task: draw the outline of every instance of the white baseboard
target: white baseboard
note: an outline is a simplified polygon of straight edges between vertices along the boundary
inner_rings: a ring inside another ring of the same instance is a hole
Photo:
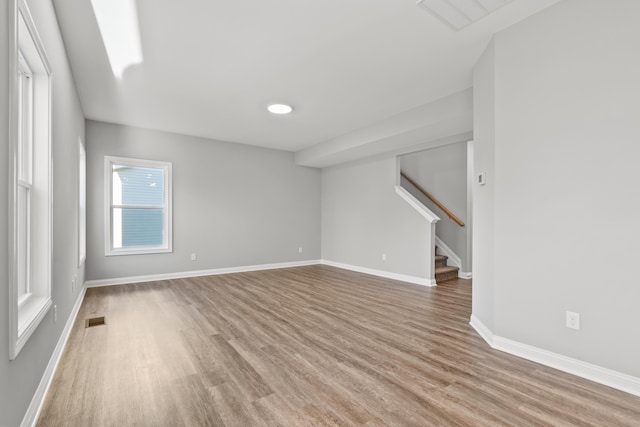
[[[494,335],[492,331],[474,315],[472,313],[470,320],[470,324],[483,339],[490,346],[494,349],[493,341],[494,343]]]
[[[51,384],[76,319],[86,292],[86,287],[83,286],[78,295],[78,296],[63,330],[34,395],[20,425],[23,427],[32,427],[36,425],[47,393]]]
[[[266,264],[214,269],[190,271],[125,277],[107,279],[91,280],[86,282],[86,288],[117,285],[155,281],[205,276],[266,270],[314,265],[320,264],[321,260],[308,260],[306,261]]]
[[[559,354],[502,337],[494,335],[476,316],[472,315],[470,324],[492,348],[565,372],[638,396],[640,396],[640,378],[636,377]]]
[[[472,279],[472,272],[463,272],[459,271],[458,276],[459,278],[464,279]]]
[[[293,262],[270,264],[256,265],[216,269],[168,273],[115,278],[94,280],[87,281],[84,285],[88,288],[136,283],[204,276],[237,273],[265,270],[297,267],[322,264],[344,269],[396,280],[427,286],[436,286],[435,280],[426,279],[415,276],[406,275],[340,263],[327,260],[309,260],[307,261]]]
[[[431,287],[436,285],[435,279],[427,279],[415,276],[401,274],[352,265],[326,260],[321,260],[322,264],[353,271],[390,279]]]

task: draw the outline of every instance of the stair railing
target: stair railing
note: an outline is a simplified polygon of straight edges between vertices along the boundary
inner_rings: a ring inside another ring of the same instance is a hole
[[[407,180],[410,183],[426,197],[430,200],[444,212],[446,213],[448,217],[461,227],[464,227],[464,222],[462,221],[452,212],[443,204],[416,182],[402,171],[401,172],[401,176]]]

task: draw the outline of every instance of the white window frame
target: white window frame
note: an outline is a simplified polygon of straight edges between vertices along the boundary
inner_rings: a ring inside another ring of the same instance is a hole
[[[16,173],[17,177],[16,214],[16,258],[17,264],[16,271],[18,310],[28,303],[32,295],[31,276],[31,201],[33,182],[32,172],[33,134],[33,109],[34,105],[33,92],[33,73],[22,53],[18,48],[18,86],[17,93],[18,109],[17,120],[18,132],[16,136]],[[20,193],[25,193],[24,208],[23,212]],[[24,217],[27,221],[19,221]]]
[[[82,140],[80,137],[78,140],[78,162],[79,166],[78,187],[78,267],[81,267],[86,258],[86,151]]]
[[[172,163],[170,162],[110,156],[105,156],[104,165],[104,169],[105,197],[104,201],[105,213],[105,231],[104,235],[105,247],[105,256],[129,255],[138,254],[168,253],[173,251],[172,246]],[[114,248],[112,240],[113,236],[113,218],[112,213],[114,208],[141,208],[133,205],[114,205],[112,198],[112,180],[113,176],[112,169],[113,164],[123,165],[133,167],[164,169],[164,205],[160,206],[146,206],[145,209],[163,209],[164,213],[163,236],[163,244],[159,246],[149,246],[118,248]]]
[[[8,238],[9,260],[9,356],[11,360],[15,359],[44,318],[52,305],[51,288],[52,266],[52,170],[51,137],[51,68],[27,4],[24,0],[10,0],[9,5],[10,18],[9,67],[10,72],[9,103],[9,229]]]

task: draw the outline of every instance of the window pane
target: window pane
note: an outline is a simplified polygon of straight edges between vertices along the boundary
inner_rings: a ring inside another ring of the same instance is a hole
[[[30,183],[32,182],[31,173],[32,152],[33,122],[33,105],[32,78],[22,74],[20,76],[21,87],[20,100],[21,108],[19,122],[20,120],[20,135],[18,139],[19,144],[18,151],[18,173],[19,179]]]
[[[163,209],[138,209],[114,208],[112,213],[113,229],[113,245],[114,249],[133,247],[152,246],[163,246],[164,242],[164,213]]]
[[[30,290],[29,281],[29,253],[30,249],[29,216],[29,188],[20,185],[18,186],[17,215],[17,272],[18,298],[31,291]]]
[[[164,205],[164,170],[156,168],[133,167],[114,164],[112,166],[113,179],[112,186],[112,202],[114,205],[137,206],[160,206]]]

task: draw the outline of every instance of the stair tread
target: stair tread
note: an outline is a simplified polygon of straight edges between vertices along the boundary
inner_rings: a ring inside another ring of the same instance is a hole
[[[435,273],[444,273],[448,272],[459,271],[459,267],[453,266],[443,266],[441,267],[436,267],[435,269]]]
[[[435,266],[435,278],[437,283],[445,282],[447,281],[457,279],[459,271],[459,267],[446,265],[444,266]]]

